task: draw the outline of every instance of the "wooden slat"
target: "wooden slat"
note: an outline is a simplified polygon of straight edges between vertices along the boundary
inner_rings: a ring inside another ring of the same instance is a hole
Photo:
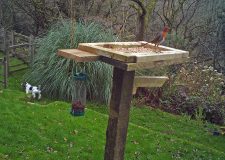
[[[121,61],[126,63],[147,62],[157,61],[177,59],[180,58],[186,58],[189,56],[189,52],[172,48],[163,46],[159,46],[159,50],[162,52],[154,52],[155,49],[154,44],[148,43],[146,46],[145,44],[148,42],[108,42],[106,43],[81,43],[78,48],[85,51],[100,55],[106,57],[116,60]],[[120,51],[113,50],[113,48],[124,48],[141,47],[144,45],[145,49],[146,48],[150,48],[154,51],[151,51],[127,53]]]
[[[134,94],[135,94],[138,87],[145,87],[149,88],[156,87],[162,87],[163,85],[169,78],[165,76],[136,76],[134,80],[133,93]]]
[[[142,62],[149,62],[167,60],[179,59],[183,58],[187,58],[189,55],[189,53],[187,52],[182,52],[168,51],[164,51],[160,53],[150,54],[148,54],[148,53],[136,55],[137,57],[137,63]]]
[[[104,42],[100,43],[102,42],[98,43],[88,43],[90,44],[103,47],[108,48],[124,48],[135,47],[139,47],[143,46],[143,44],[139,42],[108,42],[102,43]]]
[[[98,46],[108,48],[123,48],[138,47],[142,47],[144,46],[146,48],[150,48],[154,49],[154,47],[155,45],[151,43],[149,43],[145,41],[141,41],[137,42],[106,42],[90,43],[83,43],[85,44],[93,46]],[[162,48],[164,47],[160,45],[159,47],[163,49],[160,50],[164,51],[168,51],[172,49],[173,51],[173,48]]]
[[[93,45],[97,43],[95,43],[90,45],[90,44],[81,43],[80,45],[79,43],[78,49],[92,53],[103,56],[117,60],[125,62],[136,62],[136,56],[131,55],[127,54],[124,53],[119,51],[115,51],[109,48],[105,48],[97,45]]]
[[[128,71],[136,70],[145,69],[155,68],[172,65],[175,64],[180,64],[188,61],[190,59],[188,58],[177,58],[175,59],[167,60],[155,61],[151,62],[147,62],[131,63],[126,63],[126,65],[125,69]]]
[[[9,49],[19,48],[22,47],[29,46],[29,43],[24,43],[20,44],[14,45],[9,46]]]
[[[160,45],[157,47],[161,50],[159,51],[175,51],[182,52],[186,52],[186,51],[174,48],[161,45]],[[143,46],[144,46],[148,48],[148,47],[153,49],[157,48],[155,46],[155,44],[146,42],[144,41],[140,41],[142,47]]]
[[[66,58],[75,60],[77,62],[87,62],[99,60],[100,56],[95,54],[84,51],[77,49],[60,49],[59,51],[58,49],[57,55],[61,56]]]
[[[11,65],[9,66],[10,68],[22,66],[27,64],[23,63],[19,63],[21,64]]]
[[[25,64],[29,63],[28,56],[28,55],[21,52],[17,52],[15,53],[15,57],[16,57],[20,60],[24,62]]]
[[[17,36],[22,37],[28,40],[29,40],[29,36],[26,36],[20,33],[18,33],[14,32],[14,35]]]
[[[124,63],[120,61],[109,59],[111,58],[105,57],[102,56],[100,59],[102,61],[106,63],[114,66],[121,69],[129,71],[144,69],[156,68],[170,65],[183,63],[189,60],[189,58],[174,59],[170,60],[159,61],[149,62],[130,63]]]
[[[113,60],[113,59],[107,57],[101,56],[100,59],[102,62],[106,63],[118,68],[125,70],[127,70],[127,63],[122,62],[117,60]]]
[[[10,74],[20,71],[28,69],[28,66],[22,68],[9,71],[9,75]]]

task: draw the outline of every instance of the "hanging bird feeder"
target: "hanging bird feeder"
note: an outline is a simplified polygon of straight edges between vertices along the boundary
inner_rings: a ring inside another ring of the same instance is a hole
[[[84,114],[86,102],[86,88],[87,74],[81,72],[79,73],[75,73],[73,77],[73,78],[75,89],[74,93],[72,95],[72,103],[71,114],[74,116],[83,116]]]

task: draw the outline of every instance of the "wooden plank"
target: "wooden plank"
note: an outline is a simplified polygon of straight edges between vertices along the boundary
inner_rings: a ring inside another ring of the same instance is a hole
[[[159,67],[168,66],[170,65],[183,63],[189,60],[189,58],[177,58],[175,59],[167,60],[155,61],[151,62],[147,62],[131,63],[127,63],[125,69],[128,71],[143,69],[147,69]]]
[[[165,76],[136,76],[134,80],[133,93],[134,95],[136,92],[137,88],[142,87],[150,88],[155,87],[162,87],[163,85],[169,78]]]
[[[77,62],[86,62],[95,61],[99,60],[100,56],[95,54],[84,51],[77,49],[59,49],[57,53],[57,55],[61,56],[66,58],[75,60]]]
[[[29,44],[30,43],[23,43],[21,44],[13,45],[9,46],[9,49],[19,48],[22,47],[26,47],[27,46],[28,48]]]
[[[28,55],[21,52],[20,53],[16,52],[18,53],[15,53],[15,57],[16,57],[20,60],[24,62],[26,64],[30,63],[29,62],[28,57]]]
[[[154,47],[155,45],[151,43],[149,43],[145,41],[140,41],[136,42],[106,42],[90,43],[82,43],[85,44],[93,46],[99,46],[107,48],[122,48],[137,47],[141,47],[143,46],[147,48],[152,48],[152,49],[156,48]],[[160,45],[159,47],[162,47],[162,52],[163,51],[167,51],[175,49],[173,48],[163,48],[164,47]]]
[[[142,62],[149,62],[167,60],[179,59],[186,58],[190,55],[189,54],[188,52],[182,52],[166,51],[161,52],[163,53],[149,54],[148,53],[136,55],[137,57],[137,63]]]
[[[102,42],[98,43],[88,43],[96,46],[99,46],[107,48],[124,48],[135,47],[139,47],[143,46],[143,44],[139,42],[108,42],[102,43],[104,42],[100,43]]]
[[[35,38],[32,34],[31,37],[31,43],[32,41],[31,47],[30,60],[29,65],[32,66],[33,66],[35,53],[35,44],[34,40]]]
[[[130,55],[119,51],[115,51],[109,48],[105,48],[97,45],[95,45],[95,43],[90,45],[90,44],[81,43],[80,45],[79,43],[78,49],[88,52],[103,56],[117,60],[124,62],[136,62],[136,56]]]
[[[8,86],[8,82],[9,68],[8,70],[9,66],[8,68],[9,64],[8,51],[7,49],[6,52],[6,56],[4,60],[4,81],[3,79],[4,83],[4,88],[6,89]]]
[[[11,45],[13,46],[15,43],[14,31],[12,31],[11,34]],[[14,57],[16,50],[16,48],[13,48],[12,50],[12,54]]]
[[[16,72],[28,69],[28,66],[22,68],[9,71],[9,74],[12,74]]]
[[[23,63],[19,63],[21,64],[11,65],[9,66],[10,68],[22,66],[27,64]]]
[[[106,63],[114,66],[121,69],[128,71],[132,71],[136,70],[145,69],[156,68],[170,65],[183,63],[189,60],[189,58],[174,59],[170,60],[162,61],[146,62],[132,63],[126,63],[119,61],[111,59],[112,58],[104,57],[103,56],[99,59],[102,61]]]
[[[14,32],[14,35],[20,37],[25,38],[23,39],[27,39],[28,42],[29,40],[29,36],[26,36],[20,33]]]
[[[115,48],[128,48],[139,47],[143,46],[146,42],[145,43],[141,42],[109,42],[105,43],[81,43],[78,48],[85,51],[93,53],[110,58],[116,60],[117,60],[128,63],[143,62],[148,62],[165,60],[169,60],[177,58],[186,58],[190,55],[188,51],[184,51],[168,47],[163,46],[159,46],[161,52],[148,51],[142,52],[132,52],[128,53],[120,51],[114,50],[112,49]],[[152,50],[156,50],[153,44],[149,43],[144,47],[147,48],[151,48]]]
[[[101,61],[111,65],[118,68],[125,70],[127,70],[127,63],[126,63],[116,60],[106,57],[102,56],[100,58]]]
[[[130,107],[132,96],[132,91],[135,73],[134,71],[130,71],[130,72],[122,70],[118,68],[114,67],[113,76],[113,84],[111,100],[110,105],[110,109],[109,116],[108,125],[106,133],[106,142],[104,159],[107,160],[123,160],[124,158],[125,145],[126,143],[127,131],[129,120],[129,115]]]
[[[4,88],[6,89],[8,86],[8,76],[9,72],[8,68],[9,64],[9,52],[8,47],[7,34],[6,30],[4,30],[4,34],[3,41],[4,47],[3,51],[4,55],[3,66],[4,66],[3,69],[4,67],[3,72],[4,76],[3,80]]]

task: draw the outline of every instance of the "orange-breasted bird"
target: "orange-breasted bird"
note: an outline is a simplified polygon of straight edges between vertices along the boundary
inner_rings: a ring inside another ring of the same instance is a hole
[[[165,26],[163,29],[163,31],[157,34],[155,38],[149,43],[151,43],[155,44],[156,50],[160,44],[161,44],[166,40],[167,34],[169,31],[170,30],[168,26]],[[145,46],[147,44],[146,42]]]

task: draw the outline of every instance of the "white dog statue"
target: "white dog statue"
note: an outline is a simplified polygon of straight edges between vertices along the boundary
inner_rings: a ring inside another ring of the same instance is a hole
[[[30,84],[26,82],[24,85],[23,83],[23,85],[25,89],[26,94],[32,94],[32,96],[35,100],[36,96],[37,94],[38,96],[38,100],[42,99],[41,98],[41,93],[40,86],[36,87],[38,86],[33,86]]]

